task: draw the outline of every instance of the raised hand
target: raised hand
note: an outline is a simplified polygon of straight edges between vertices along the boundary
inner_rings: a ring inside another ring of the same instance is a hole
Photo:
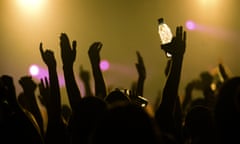
[[[39,86],[38,84],[40,94],[39,99],[41,103],[42,104],[47,107],[49,102],[49,100],[48,100],[50,96],[50,87],[47,77],[43,78],[45,79],[41,78],[40,81]]]
[[[99,65],[101,59],[100,56],[100,52],[102,47],[102,43],[100,42],[94,42],[90,47],[88,51],[88,53],[91,63],[94,64]]]
[[[77,44],[75,40],[73,42],[72,40],[72,45],[70,45],[70,42],[68,37],[67,34],[63,33],[62,33],[60,37],[60,44],[61,50],[61,54],[63,65],[67,65],[65,66],[69,65],[72,66],[76,58],[76,44]]]
[[[34,108],[30,105],[35,105],[36,103],[36,101],[34,93],[37,87],[36,83],[33,81],[31,76],[23,76],[18,80],[20,81],[18,81],[21,86],[23,89],[23,93],[20,94],[18,98],[19,103],[26,109],[31,112],[32,112],[32,108]]]
[[[19,79],[19,83],[22,87],[24,91],[24,93],[34,93],[35,89],[36,91],[37,85],[34,81],[33,81],[31,76],[23,76]]]
[[[183,31],[183,27],[182,26],[178,26],[177,28],[176,26],[176,36],[172,39],[171,43],[163,45],[161,45],[161,48],[166,52],[168,52],[172,54],[172,58],[178,57],[179,56],[183,56],[184,52],[185,54],[186,42],[186,33],[187,32]]]
[[[18,80],[20,81],[18,81],[21,86],[23,90],[23,95],[20,95],[26,100],[25,102],[27,110],[30,110],[28,111],[33,112],[32,108],[34,107],[31,105],[34,105],[35,109],[38,109],[36,105],[37,105],[35,95],[35,91],[37,87],[37,85],[33,80],[31,76],[25,75],[27,76],[23,76]]]
[[[43,46],[42,45],[44,44],[40,43],[40,47],[39,47],[42,59],[47,66],[50,67],[56,68],[56,61],[54,56],[54,52],[48,49],[45,51],[43,50]]]

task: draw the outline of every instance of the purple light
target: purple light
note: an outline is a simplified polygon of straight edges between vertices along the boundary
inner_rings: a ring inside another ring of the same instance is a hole
[[[194,30],[196,28],[196,24],[192,21],[190,20],[186,22],[186,28],[189,30]]]
[[[31,64],[33,65],[30,65],[29,70],[28,70],[30,75],[39,80],[42,78],[47,77],[48,77],[48,70],[44,68],[43,68],[40,66],[35,64]]]
[[[29,72],[31,76],[38,80],[43,79],[46,77],[48,80],[49,78],[49,76],[48,69],[47,69],[35,64],[32,64],[29,68]],[[64,87],[65,86],[65,82],[64,77],[62,73],[59,73],[58,75],[59,85],[60,87]]]
[[[109,62],[106,60],[102,60],[100,63],[100,69],[104,71],[108,70],[110,66]]]
[[[39,67],[37,65],[33,64],[34,65],[31,65],[29,69],[29,73],[33,76],[37,76],[39,73]]]

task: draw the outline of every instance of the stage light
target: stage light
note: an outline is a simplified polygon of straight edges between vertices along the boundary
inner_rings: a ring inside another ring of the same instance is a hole
[[[30,13],[35,12],[41,9],[43,5],[43,3],[47,0],[17,0],[18,4],[23,11]]]
[[[37,65],[31,65],[29,69],[29,73],[33,76],[35,76],[39,74],[39,69]]]
[[[187,21],[185,25],[188,30],[195,30],[196,29],[196,25],[193,21],[189,20],[190,21]]]
[[[102,60],[100,63],[100,69],[104,71],[108,70],[110,66],[108,61],[106,60]]]

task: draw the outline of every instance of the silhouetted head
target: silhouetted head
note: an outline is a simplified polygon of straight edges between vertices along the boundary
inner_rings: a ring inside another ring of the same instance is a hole
[[[212,75],[207,71],[204,71],[200,73],[200,76],[202,88],[203,90],[211,86],[212,83],[214,79]]]
[[[109,104],[114,104],[121,103],[130,102],[130,99],[128,95],[127,95],[119,89],[115,89],[115,90],[111,92],[105,97],[105,101]]]
[[[216,142],[216,134],[215,123],[213,115],[213,112],[208,107],[199,105],[197,106],[192,107],[192,108],[187,114],[185,119],[184,128],[184,142],[191,141],[192,144],[215,144]]]
[[[190,137],[197,137],[201,138],[201,136],[212,136],[215,129],[214,130],[215,126],[214,120],[213,113],[210,109],[205,106],[201,105],[195,105],[197,106],[193,106],[187,114],[185,120],[184,126],[185,134]]]
[[[73,111],[73,113],[69,121],[69,125],[68,128],[70,133],[70,137],[72,144],[78,144],[80,143],[84,144],[88,142],[89,136],[95,128],[96,126],[96,124],[105,112],[107,108],[107,105],[104,100],[101,99],[95,96],[88,96],[83,98],[81,98],[83,99],[79,102],[77,110]]]
[[[120,105],[116,105],[113,107],[109,108],[109,110],[105,115],[102,120],[97,127],[96,130],[91,139],[91,144],[103,144],[122,143],[120,144],[129,143],[137,143],[158,144],[160,139],[160,135],[158,127],[155,124],[155,122],[143,108],[135,104],[131,103],[123,103]]]

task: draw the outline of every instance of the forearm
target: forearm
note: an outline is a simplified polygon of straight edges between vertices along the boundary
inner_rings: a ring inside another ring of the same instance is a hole
[[[49,116],[58,117],[60,117],[61,113],[61,98],[59,85],[57,73],[56,68],[49,68],[51,67],[48,68],[49,72],[50,88],[50,103],[49,101],[50,105],[48,110],[49,112]]]
[[[138,79],[137,88],[137,96],[143,96],[144,86],[144,84],[145,80],[140,78]]]
[[[167,79],[163,92],[163,94],[161,106],[162,107],[167,110],[171,113],[173,113],[176,101],[178,94],[178,90],[180,81],[181,71],[183,57],[179,57],[178,59],[174,59],[172,62],[172,65],[171,70]]]
[[[65,81],[68,97],[70,104],[73,109],[77,107],[78,103],[81,99],[81,94],[79,90],[74,76],[73,67],[65,66],[63,66],[64,75]]]
[[[93,73],[95,84],[95,95],[101,98],[103,98],[107,95],[106,91],[106,87],[103,76],[102,72],[99,67],[93,66],[92,67]]]
[[[84,83],[85,91],[85,96],[93,96],[90,85],[89,81],[84,81],[86,82],[82,82]]]

